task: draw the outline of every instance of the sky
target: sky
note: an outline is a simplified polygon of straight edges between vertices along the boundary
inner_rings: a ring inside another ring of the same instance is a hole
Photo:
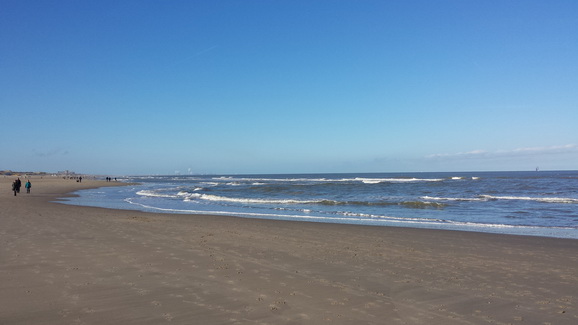
[[[132,1],[48,1],[0,0],[0,170],[57,172],[65,169],[79,173],[108,175],[397,172],[529,170],[578,170],[578,1],[447,0],[433,1],[308,0]]]

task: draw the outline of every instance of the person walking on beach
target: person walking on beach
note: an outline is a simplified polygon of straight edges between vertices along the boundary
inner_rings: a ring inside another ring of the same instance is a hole
[[[15,180],[12,184],[12,191],[14,192],[14,196],[17,196],[17,181]]]
[[[31,187],[31,182],[28,180],[25,185],[26,190],[29,195]]]
[[[16,190],[19,194],[20,193],[21,183],[21,181],[18,177],[16,181],[15,180],[16,186]]]

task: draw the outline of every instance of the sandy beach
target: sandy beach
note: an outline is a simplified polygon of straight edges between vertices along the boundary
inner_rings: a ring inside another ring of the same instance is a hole
[[[83,179],[82,183],[62,178],[32,177],[32,194],[21,193],[15,198],[9,187],[14,177],[0,177],[0,324],[383,324],[578,324],[578,240],[486,234],[466,232],[259,220],[220,216],[160,214],[65,205],[52,202],[77,189],[123,184]]]

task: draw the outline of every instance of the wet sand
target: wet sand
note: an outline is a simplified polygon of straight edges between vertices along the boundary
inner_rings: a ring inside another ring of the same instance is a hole
[[[77,189],[121,184],[83,179],[82,183],[58,178],[32,177],[32,194],[26,194],[24,188],[15,198],[10,190],[11,177],[0,177],[0,324],[370,324],[578,324],[578,240],[486,234],[466,232],[259,220],[219,216],[160,214],[64,205],[50,201]]]

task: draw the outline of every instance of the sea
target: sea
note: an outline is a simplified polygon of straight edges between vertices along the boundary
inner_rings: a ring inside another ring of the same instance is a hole
[[[116,178],[130,185],[118,187],[105,187],[75,192],[78,196],[64,199],[66,204],[167,213],[225,215],[237,217],[377,226],[425,228],[578,239],[578,171],[532,171],[528,172],[380,173],[318,174],[239,175],[198,175],[136,176]]]

